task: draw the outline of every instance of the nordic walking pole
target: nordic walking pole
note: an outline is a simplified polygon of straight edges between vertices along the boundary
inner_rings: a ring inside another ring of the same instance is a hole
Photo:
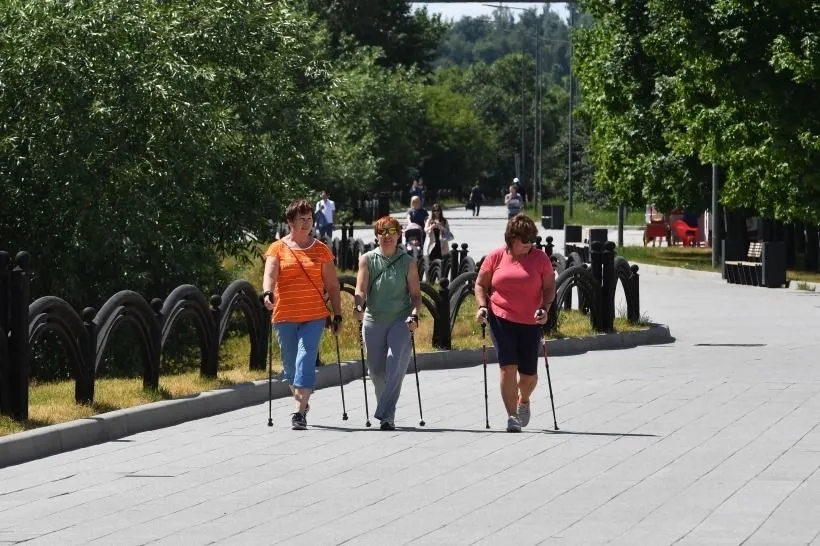
[[[546,339],[543,339],[543,352],[544,360],[547,376],[549,391],[550,399],[554,421],[554,430],[559,430],[556,417],[551,382],[548,360],[547,355],[547,346]]]
[[[272,338],[273,336],[272,325],[268,324],[269,329],[268,334],[268,353],[269,391],[269,413],[268,426],[273,428],[272,411]]]
[[[371,427],[371,423],[369,417],[369,409],[367,388],[366,377],[366,369],[364,351],[364,346],[362,328],[362,323],[360,320],[360,327],[359,331],[360,337],[361,364],[362,368],[362,376],[364,391],[366,414],[366,427]]]
[[[416,351],[414,337],[414,332],[411,331],[410,334],[413,357],[414,368],[418,399],[420,419],[419,424],[421,426],[425,426],[425,422],[423,418],[419,379],[417,363],[416,355]]]
[[[490,427],[488,415],[488,396],[487,373],[486,339],[486,322],[482,322],[481,326],[482,330],[482,337],[483,345],[482,349],[483,361],[484,388],[485,408],[485,428],[489,429]]]
[[[340,353],[338,335],[334,335],[335,340],[337,356],[337,363],[339,375],[343,413],[342,419],[345,421],[348,420],[348,416],[346,412],[346,408],[344,390],[342,372],[341,368]]]

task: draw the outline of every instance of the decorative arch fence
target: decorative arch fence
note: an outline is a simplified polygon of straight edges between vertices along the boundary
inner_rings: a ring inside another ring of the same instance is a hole
[[[158,389],[162,354],[175,327],[185,317],[195,326],[200,353],[200,374],[211,378],[217,375],[219,349],[228,331],[234,314],[242,314],[250,338],[249,368],[265,370],[270,317],[253,285],[244,280],[233,281],[222,293],[208,298],[194,285],[181,285],[163,300],[156,298],[149,302],[137,292],[124,290],[114,295],[98,310],[88,307],[79,313],[65,301],[55,296],[45,296],[30,303],[29,277],[31,270],[31,256],[22,251],[12,259],[8,253],[0,251],[0,413],[21,421],[28,418],[31,347],[46,333],[53,333],[64,348],[70,373],[75,382],[75,400],[79,403],[93,403],[95,385],[106,351],[126,324],[137,334],[144,387]],[[568,259],[552,252],[552,238],[548,237],[544,246],[538,239],[537,247],[549,254],[557,273],[557,296],[545,328],[548,332],[557,326],[559,308],[571,307],[573,288],[578,296],[579,309],[590,315],[591,324],[598,331],[607,332],[613,330],[615,290],[618,282],[622,283],[627,302],[627,318],[634,323],[640,321],[637,267],[615,255],[613,243],[592,245],[591,264],[581,263],[580,258],[572,255]],[[422,302],[433,320],[432,345],[440,349],[451,349],[452,330],[464,301],[473,293],[480,261],[476,263],[468,254],[468,246],[452,244],[450,255],[436,260],[418,259],[422,276]],[[338,262],[341,251],[367,249],[359,239],[333,248]],[[342,291],[351,294],[355,291],[355,276],[344,275],[339,278]]]

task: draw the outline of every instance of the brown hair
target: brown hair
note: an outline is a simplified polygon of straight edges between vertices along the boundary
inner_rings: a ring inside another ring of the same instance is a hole
[[[399,223],[397,219],[391,216],[385,216],[378,219],[374,224],[374,234],[377,235],[380,230],[386,229],[391,227],[396,229],[401,234],[401,228]]]
[[[290,203],[285,212],[285,217],[288,223],[293,223],[299,215],[313,214],[313,209],[307,201],[303,199],[297,199]]]
[[[513,239],[517,239],[521,240],[525,239],[530,242],[534,242],[535,238],[538,234],[538,230],[533,220],[523,213],[519,213],[509,220],[505,232],[505,241],[507,246],[511,247]]]

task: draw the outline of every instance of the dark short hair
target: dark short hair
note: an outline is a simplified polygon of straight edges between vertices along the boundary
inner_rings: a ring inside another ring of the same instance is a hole
[[[287,222],[291,223],[295,222],[297,216],[305,214],[313,215],[313,208],[305,199],[297,199],[290,203],[286,210],[285,215]]]
[[[526,239],[533,242],[538,234],[538,230],[534,222],[530,217],[523,213],[519,213],[509,220],[505,232],[505,241],[508,247],[511,247],[513,239]]]

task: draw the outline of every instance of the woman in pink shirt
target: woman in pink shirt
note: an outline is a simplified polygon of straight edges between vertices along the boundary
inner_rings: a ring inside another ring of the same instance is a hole
[[[508,415],[507,432],[520,432],[530,421],[530,397],[537,383],[537,366],[539,350],[549,309],[555,295],[555,282],[554,273],[549,257],[542,251],[532,247],[538,232],[535,223],[523,213],[509,219],[505,233],[506,246],[495,250],[485,257],[476,281],[475,295],[479,308],[476,319],[482,323],[489,322],[491,335],[499,359],[501,395]]]

